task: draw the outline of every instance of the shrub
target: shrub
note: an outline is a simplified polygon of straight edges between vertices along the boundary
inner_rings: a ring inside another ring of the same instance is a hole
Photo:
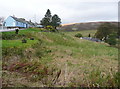
[[[74,36],[79,38],[82,37],[83,37],[81,33],[78,33]]]
[[[34,40],[34,38],[30,38],[30,40]]]
[[[91,37],[90,33],[88,36],[89,37]]]
[[[55,32],[55,30],[53,26],[48,25],[46,28],[47,30],[51,32]]]
[[[19,30],[17,29],[16,28],[15,33],[18,34]]]
[[[28,40],[24,39],[23,38],[22,43],[27,43],[27,41]]]
[[[2,39],[5,40],[11,40],[23,38],[27,37],[29,35],[21,34],[15,34],[11,32],[7,33],[8,32],[4,32],[3,34],[2,32]]]
[[[116,85],[120,87],[120,83],[119,85],[120,81],[120,72],[116,72],[114,75],[114,77]]]
[[[110,45],[116,45],[117,43],[116,38],[116,34],[110,34],[107,40],[105,41]]]
[[[104,37],[104,40],[106,40],[107,36],[116,31],[117,31],[117,27],[114,25],[110,23],[104,23],[102,24],[97,28],[97,32],[95,33],[95,37],[100,39],[101,41]]]

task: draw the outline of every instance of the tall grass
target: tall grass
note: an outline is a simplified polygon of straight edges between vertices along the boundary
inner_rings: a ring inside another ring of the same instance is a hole
[[[22,55],[18,64],[21,68],[21,62],[30,62],[32,66],[27,65],[28,69],[32,69],[32,73],[35,69],[34,67],[37,67],[41,65],[47,69],[50,74],[44,74],[44,69],[39,68],[41,69],[40,70],[36,72],[41,73],[42,73],[46,76],[41,77],[41,75],[33,76],[35,78],[28,78],[32,79],[31,82],[33,81],[42,82],[42,83],[43,84],[37,86],[43,86],[41,85],[48,86],[71,86],[75,87],[80,86],[88,87],[93,86],[93,87],[100,86],[104,86],[102,87],[109,86],[117,86],[118,84],[118,79],[117,79],[119,75],[117,72],[118,72],[118,52],[117,48],[110,47],[104,43],[101,43],[93,42],[73,37],[77,33],[75,32],[62,32],[58,33],[48,32],[43,32],[39,31],[39,29],[31,29],[20,32],[20,34],[24,34],[26,39],[29,39],[29,37],[33,37],[36,39],[34,40],[28,40],[28,43],[23,44],[21,41],[22,37],[16,38],[11,39],[13,40],[3,40],[3,48],[4,52],[7,52],[4,59],[13,60],[13,59],[9,57],[14,56],[17,54],[17,56]],[[88,36],[86,35],[90,33],[94,35],[95,31],[82,31],[79,33],[84,33],[84,36]],[[6,64],[9,65],[11,61],[3,61],[8,63]],[[21,70],[22,71],[18,73],[22,73],[24,75],[23,71],[24,71],[22,67]],[[10,48],[14,47],[13,48],[15,49],[11,51]],[[9,33],[4,33],[9,35],[11,34]],[[19,49],[15,48],[19,46]],[[22,50],[20,49],[25,48]],[[9,51],[6,50],[10,49],[9,50]],[[26,83],[29,84],[29,83],[30,82]],[[10,33],[13,34],[15,33]],[[32,86],[34,85],[29,85]]]

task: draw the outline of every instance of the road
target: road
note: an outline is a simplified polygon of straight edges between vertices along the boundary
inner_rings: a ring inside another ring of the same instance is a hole
[[[15,31],[15,29],[2,29],[4,30],[0,30],[0,32],[4,32]],[[18,29],[21,30],[26,30],[24,29]]]

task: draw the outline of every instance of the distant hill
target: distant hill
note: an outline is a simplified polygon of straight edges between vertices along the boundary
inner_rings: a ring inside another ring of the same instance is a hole
[[[74,31],[87,30],[96,30],[98,27],[99,26],[103,23],[110,23],[115,25],[118,26],[118,22],[88,22],[84,23],[73,23],[67,24],[63,24],[62,27],[57,28],[62,31]]]

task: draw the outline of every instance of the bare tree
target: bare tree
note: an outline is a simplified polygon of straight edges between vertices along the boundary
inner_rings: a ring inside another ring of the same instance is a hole
[[[5,18],[4,17],[0,17],[0,24],[2,25],[4,21]]]
[[[1,26],[3,30],[4,17],[0,17],[0,28]]]

